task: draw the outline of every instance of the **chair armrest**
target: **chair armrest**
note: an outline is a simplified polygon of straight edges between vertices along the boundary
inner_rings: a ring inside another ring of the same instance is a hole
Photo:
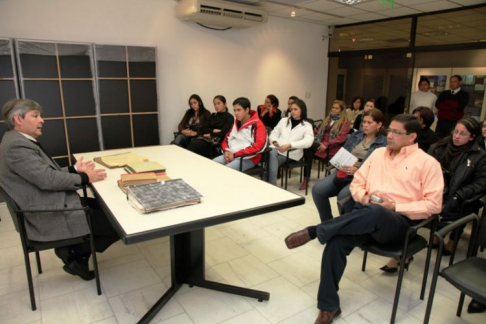
[[[49,213],[56,212],[61,212],[74,211],[83,210],[88,211],[90,207],[86,206],[82,206],[84,207],[74,208],[55,209],[35,210],[30,210],[14,209],[14,212],[17,213],[40,213],[51,212]]]
[[[422,228],[431,223],[437,220],[438,218],[438,214],[435,214],[430,217],[429,218],[422,221],[418,224],[411,227],[408,229],[417,232],[418,230],[418,229]]]
[[[451,232],[457,228],[462,226],[472,221],[473,221],[477,224],[479,220],[479,217],[475,214],[470,214],[470,215],[463,217],[456,221],[444,227],[443,228],[436,232],[436,237],[437,235],[442,238],[446,235]]]

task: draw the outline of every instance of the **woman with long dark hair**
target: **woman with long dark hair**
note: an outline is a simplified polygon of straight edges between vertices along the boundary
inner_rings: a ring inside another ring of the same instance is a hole
[[[185,148],[190,142],[194,138],[198,135],[198,132],[204,123],[209,119],[210,113],[204,106],[202,100],[199,95],[195,94],[190,96],[188,101],[189,107],[178,126],[179,133],[171,144],[175,144]]]
[[[418,144],[420,149],[424,150],[426,153],[430,148],[430,146],[436,143],[439,139],[435,132],[430,129],[430,128],[434,121],[435,117],[431,109],[424,107],[418,107],[413,110],[412,114],[419,119],[422,127],[422,130],[417,139]]]
[[[346,115],[351,125],[354,125],[354,123],[357,117],[363,113],[363,99],[359,96],[357,96],[353,98],[351,105],[351,107],[346,110]]]
[[[296,161],[300,160],[303,155],[303,150],[311,146],[314,138],[313,134],[312,125],[307,120],[307,110],[305,102],[299,99],[295,99],[291,106],[291,115],[281,119],[270,135],[270,141],[272,149],[269,154],[269,183],[276,185],[277,173],[279,166],[286,162],[287,155],[287,151],[292,150],[289,154],[289,159]]]
[[[312,195],[320,217],[322,222],[333,218],[329,198],[337,196],[338,201],[343,201],[350,197],[349,202],[344,204],[344,213],[351,211],[354,205],[349,189],[349,185],[354,177],[354,173],[358,170],[361,165],[371,154],[375,149],[386,146],[387,142],[386,134],[383,128],[384,118],[383,113],[377,109],[373,109],[364,113],[363,120],[363,130],[355,132],[350,135],[343,147],[349,152],[359,159],[355,165],[344,166],[339,170],[325,178],[316,182],[312,189]]]
[[[197,138],[193,139],[187,147],[187,149],[202,156],[208,157],[217,152],[211,152],[211,150],[215,150],[216,145],[219,144],[232,127],[234,121],[234,117],[228,111],[225,97],[221,95],[216,95],[213,100],[214,107],[216,112],[211,114],[207,122],[197,131],[198,135]]]
[[[275,95],[271,94],[266,97],[263,105],[258,106],[258,116],[263,123],[266,127],[270,127],[272,129],[277,125],[281,118],[282,113],[280,109],[278,109],[279,105],[279,100]]]

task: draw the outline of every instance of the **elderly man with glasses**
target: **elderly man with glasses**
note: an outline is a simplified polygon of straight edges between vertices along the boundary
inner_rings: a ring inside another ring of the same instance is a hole
[[[315,323],[320,324],[329,323],[341,313],[338,292],[339,283],[346,266],[346,258],[354,248],[372,240],[382,243],[395,243],[404,241],[408,228],[441,211],[444,183],[440,165],[435,159],[419,149],[416,140],[421,130],[420,122],[414,117],[402,114],[394,117],[387,132],[387,147],[376,149],[355,174],[350,190],[356,203],[354,210],[341,216],[291,234],[285,240],[287,247],[291,249],[301,246],[316,238],[323,244],[327,244],[322,257],[321,278],[318,293],[318,304],[319,314]]]

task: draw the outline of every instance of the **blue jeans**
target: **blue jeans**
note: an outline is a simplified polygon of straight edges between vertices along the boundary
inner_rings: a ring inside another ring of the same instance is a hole
[[[354,204],[354,200],[352,199],[351,194],[349,189],[349,185],[340,190],[335,186],[333,181],[336,176],[336,171],[331,174],[325,178],[316,182],[312,189],[312,194],[314,202],[318,210],[319,215],[322,222],[333,218],[329,197],[337,197],[338,201],[341,201],[349,197],[349,201],[344,204],[344,213],[350,212],[353,208]]]
[[[272,149],[269,153],[269,183],[275,185],[276,185],[278,169],[281,165],[285,163],[287,157],[278,153],[277,149],[273,148]]]
[[[188,146],[190,142],[191,138],[188,137],[182,134],[178,134],[174,140],[173,143],[176,145],[184,148]]]
[[[232,161],[228,163],[226,161],[224,157],[224,155],[221,155],[212,160],[214,161],[221,164],[225,165],[237,171],[240,171],[240,160],[242,163],[242,167],[241,171],[244,171],[253,168],[255,165],[251,160],[247,159],[236,158]]]

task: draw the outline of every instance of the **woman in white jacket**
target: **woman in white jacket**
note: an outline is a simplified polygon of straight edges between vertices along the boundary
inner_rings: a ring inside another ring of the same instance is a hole
[[[276,185],[277,174],[279,166],[286,162],[287,151],[291,150],[289,153],[289,158],[295,161],[301,160],[303,153],[303,149],[309,148],[312,144],[314,139],[313,129],[310,123],[306,121],[307,117],[307,110],[305,102],[297,98],[291,106],[290,116],[281,119],[270,135],[270,140],[272,149],[269,154],[269,183]]]

